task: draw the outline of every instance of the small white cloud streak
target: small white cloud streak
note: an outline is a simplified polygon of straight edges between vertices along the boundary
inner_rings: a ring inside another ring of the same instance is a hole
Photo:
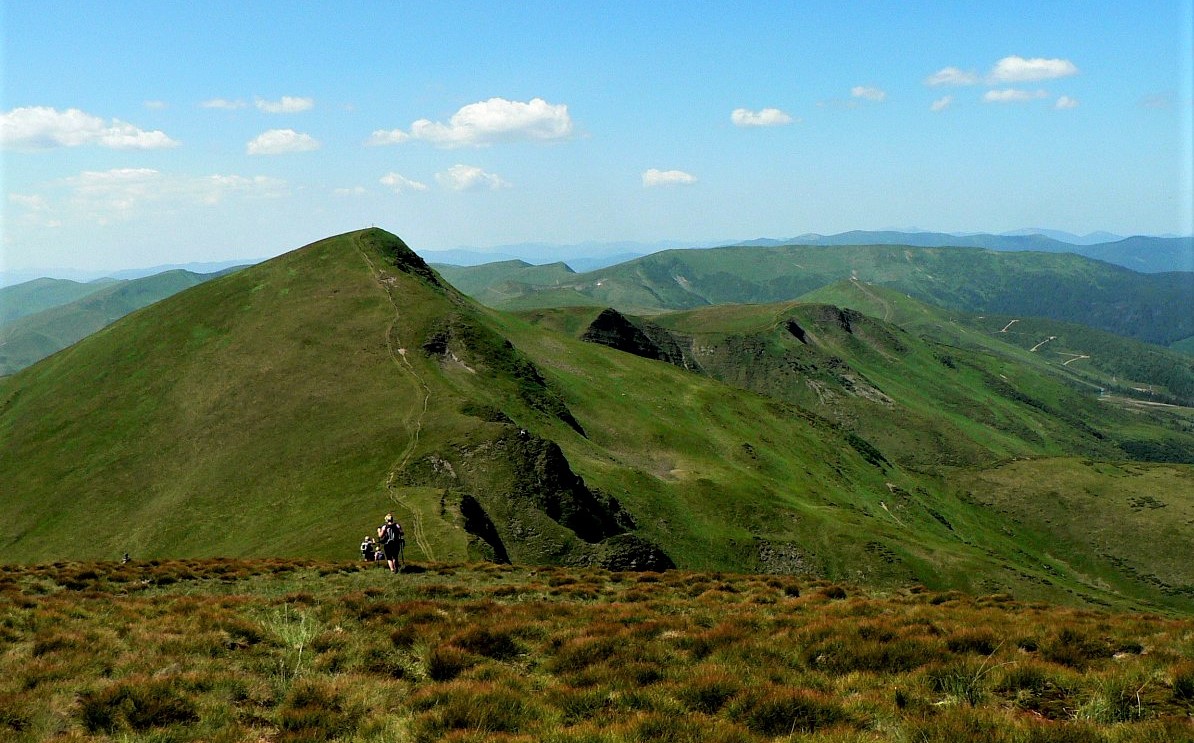
[[[148,100],[144,102],[145,109],[154,110],[163,110],[169,107],[169,104],[164,101],[158,100]]]
[[[851,89],[851,97],[860,98],[876,102],[881,102],[885,100],[887,95],[886,92],[879,88],[867,86],[856,86]]]
[[[392,189],[395,193],[399,194],[407,192],[428,190],[428,186],[423,183],[409,179],[396,172],[391,172],[379,179],[380,183]]]
[[[309,110],[314,107],[314,99],[302,97],[283,96],[279,101],[271,101],[259,98],[255,98],[255,105],[257,109],[267,113],[295,113]]]
[[[988,75],[988,81],[992,84],[1023,82],[1032,82],[1066,77],[1078,74],[1079,70],[1071,61],[1063,59],[1027,58],[1016,56],[1009,56],[999,60]]]
[[[447,124],[421,119],[412,122],[409,133],[398,130],[376,130],[366,144],[373,145],[393,144],[410,139],[422,140],[439,147],[450,148],[468,146],[484,146],[496,143],[526,141],[542,142],[566,139],[572,135],[573,125],[566,104],[551,104],[540,98],[535,98],[527,102],[512,101],[498,97],[463,106],[451,118]]]
[[[368,191],[362,186],[346,187],[335,188],[332,193],[337,196],[358,196],[365,195]]]
[[[159,130],[147,131],[115,118],[107,123],[101,118],[73,108],[62,111],[50,107],[37,106],[16,108],[0,116],[0,146],[24,149],[44,149],[93,145],[111,149],[130,150],[138,149],[145,150],[177,147],[180,143]]]
[[[220,110],[235,110],[244,108],[248,105],[242,100],[232,100],[220,98],[215,98],[204,101],[199,104],[201,108]]]
[[[663,171],[654,168],[646,170],[642,174],[642,183],[645,188],[674,185],[690,185],[697,181],[696,177],[686,172],[678,170],[671,170]]]
[[[250,155],[276,155],[317,150],[321,146],[319,142],[308,134],[297,132],[292,129],[271,129],[263,133],[246,144],[246,153]]]
[[[1060,110],[1065,110],[1077,108],[1079,105],[1079,101],[1069,96],[1063,95],[1057,99],[1053,108]]]
[[[397,144],[410,139],[410,135],[401,129],[383,130],[374,130],[370,138],[364,143],[368,146],[381,146]]]
[[[103,171],[86,171],[59,181],[55,187],[65,189],[65,203],[54,212],[67,219],[103,225],[134,218],[152,208],[153,213],[195,206],[215,206],[229,199],[279,198],[288,194],[286,181],[266,176],[215,175],[205,176],[183,176],[169,175],[151,168],[120,168]]]
[[[983,102],[996,103],[1015,103],[1032,101],[1048,97],[1048,92],[1044,90],[1029,91],[1011,88],[1006,89],[992,90],[986,92],[983,97]]]
[[[456,164],[447,170],[436,174],[436,179],[443,187],[457,191],[497,190],[510,187],[509,183],[496,174],[486,172],[479,167],[460,164]]]
[[[17,193],[10,193],[8,196],[9,201],[29,211],[47,211],[49,207],[48,203],[43,196],[35,194],[30,195]]]
[[[932,102],[930,107],[932,112],[939,112],[949,108],[953,101],[953,95],[947,95]]]
[[[980,78],[976,72],[970,71],[966,71],[951,66],[942,69],[926,78],[925,84],[931,86],[951,85],[960,86],[973,85],[979,82]]]
[[[765,108],[757,112],[755,112],[741,107],[732,111],[731,116],[732,123],[740,127],[763,127],[787,125],[793,123],[793,117],[777,108]]]

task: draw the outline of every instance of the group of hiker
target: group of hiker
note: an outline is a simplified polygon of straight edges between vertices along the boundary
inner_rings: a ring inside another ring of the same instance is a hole
[[[366,536],[360,545],[362,559],[368,562],[385,560],[391,573],[398,573],[401,567],[405,566],[404,555],[405,539],[402,527],[395,519],[392,513],[387,513],[383,522],[376,530],[377,534],[376,539],[371,535]]]

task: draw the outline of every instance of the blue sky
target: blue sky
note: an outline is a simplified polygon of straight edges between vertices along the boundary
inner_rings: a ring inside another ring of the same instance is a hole
[[[1030,226],[1127,234],[1191,233],[1192,2],[821,3],[565,2],[534,3],[24,2],[2,0],[3,84],[0,94],[3,270],[55,267],[107,269],[273,255],[326,236],[376,223],[422,251],[523,242],[730,240],[893,227],[996,232]]]

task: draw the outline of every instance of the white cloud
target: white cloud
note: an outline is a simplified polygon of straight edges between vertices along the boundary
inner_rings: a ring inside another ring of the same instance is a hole
[[[447,170],[436,174],[437,181],[444,187],[458,191],[493,190],[509,187],[509,183],[496,174],[485,172],[479,167],[457,164]]]
[[[886,98],[886,92],[878,88],[867,86],[856,86],[851,89],[852,98],[861,98],[876,102],[883,102]]]
[[[953,95],[947,95],[932,102],[930,109],[934,112],[939,112],[949,107],[953,101]]]
[[[985,93],[982,100],[986,102],[1003,103],[1010,103],[1025,102],[1045,98],[1049,95],[1047,91],[1043,90],[1029,91],[1011,88],[1006,89],[992,90]]]
[[[337,196],[360,196],[366,194],[367,190],[362,186],[357,186],[350,188],[347,187],[335,188],[332,193]]]
[[[561,140],[572,134],[572,122],[565,104],[550,104],[538,97],[528,102],[512,101],[496,97],[485,101],[467,105],[458,110],[447,124],[421,119],[411,123],[409,137],[426,141],[441,147],[480,146],[501,142]],[[404,140],[398,129],[391,131],[377,130],[370,139],[370,144],[388,144]]]
[[[31,229],[54,228],[62,226],[62,221],[55,216],[55,211],[45,197],[39,194],[32,194],[10,193],[7,197],[9,201],[22,209],[22,213],[12,216],[6,215],[5,219],[16,225]]]
[[[271,101],[259,98],[255,98],[255,105],[259,110],[269,113],[295,113],[309,110],[314,107],[314,99],[302,97],[283,96],[279,101]]]
[[[687,185],[695,183],[697,181],[696,177],[686,172],[678,170],[671,170],[663,171],[654,168],[646,170],[642,174],[642,181],[644,188],[673,185]]]
[[[231,100],[219,98],[210,99],[200,103],[200,107],[209,109],[226,110],[233,110],[245,108],[247,105],[243,100]]]
[[[400,129],[395,129],[391,130],[375,130],[365,144],[368,146],[381,146],[385,145],[396,144],[410,139],[410,135]]]
[[[149,168],[122,168],[105,171],[86,171],[61,181],[67,188],[72,213],[86,220],[104,224],[134,217],[143,206],[152,206],[156,211],[190,205],[216,205],[231,197],[244,198],[276,198],[288,193],[285,181],[265,176],[215,175],[203,176],[171,176]]]
[[[69,177],[48,182],[43,185],[43,194],[11,194],[8,200],[26,209],[20,220],[25,227],[59,227],[66,223],[85,225],[104,225],[164,215],[171,219],[179,219],[178,213],[193,208],[207,209],[228,202],[243,202],[284,197],[290,193],[286,181],[270,177],[213,174],[206,176],[173,175],[149,168],[119,168],[103,171],[84,171]]]
[[[158,100],[145,100],[144,105],[147,109],[154,110],[163,110],[169,107],[169,104],[164,101]]]
[[[972,85],[977,84],[980,80],[978,74],[972,71],[964,71],[955,67],[947,67],[942,69],[925,79],[925,84],[930,86],[951,85]]]
[[[113,149],[159,149],[179,146],[178,142],[159,130],[147,131],[117,119],[107,121],[74,108],[63,111],[48,107],[37,106],[16,108],[9,112],[0,115],[0,145],[7,147],[38,149],[92,145]]]
[[[788,114],[776,108],[765,108],[757,112],[754,112],[744,108],[737,108],[731,114],[731,122],[740,127],[760,127],[784,125],[793,123],[794,119]]]
[[[1069,96],[1063,95],[1056,100],[1054,107],[1056,109],[1063,110],[1075,108],[1079,106],[1079,101]]]
[[[10,193],[8,196],[9,201],[29,211],[47,211],[49,207],[48,203],[43,196],[35,194],[30,195],[17,193]]]
[[[391,188],[396,193],[400,194],[405,192],[418,191],[424,191],[428,190],[428,186],[423,183],[409,179],[396,172],[391,172],[379,179],[380,183]]]
[[[1035,58],[1027,59],[1017,56],[1009,56],[999,60],[988,76],[988,81],[993,84],[1013,82],[1029,82],[1067,77],[1078,73],[1078,69],[1070,60]]]
[[[246,152],[250,155],[275,155],[316,150],[321,146],[319,142],[308,134],[297,132],[292,129],[270,129],[246,144]]]

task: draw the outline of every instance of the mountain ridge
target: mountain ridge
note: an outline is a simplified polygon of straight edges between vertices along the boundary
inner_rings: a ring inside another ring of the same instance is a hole
[[[0,384],[0,555],[9,560],[63,559],[57,535],[85,516],[90,537],[67,545],[70,556],[345,555],[388,509],[407,526],[411,560],[495,559],[531,564],[683,567],[790,573],[895,586],[918,584],[1056,598],[1082,604],[1185,607],[1183,574],[1167,573],[1160,585],[1138,580],[1099,556],[1080,551],[1048,556],[1049,532],[1041,520],[1005,534],[1002,515],[975,500],[939,463],[922,463],[843,417],[823,414],[770,385],[738,386],[543,327],[542,321],[486,309],[449,285],[395,235],[366,229],[322,240],[256,266],[209,281],[138,311]],[[772,353],[778,371],[790,362],[816,366],[829,376],[808,376],[843,400],[851,388],[870,396],[859,412],[898,398],[891,373],[865,367],[888,359],[952,374],[936,352],[888,325],[837,309],[800,309],[799,328],[829,345],[805,359],[795,332],[783,322],[759,336],[750,308],[721,308],[728,372],[752,368],[734,359]],[[971,369],[958,358],[967,389],[999,401],[991,411],[1021,443],[989,449],[994,456],[1106,454],[1110,449],[1076,428],[1052,424],[1035,444],[1031,428],[1072,393],[1035,383],[1011,365]],[[562,323],[579,329],[600,309],[562,310]],[[1177,482],[1184,469],[1158,469],[1149,484]],[[1086,404],[1095,430],[1118,422]],[[784,388],[796,392],[804,378],[788,375]],[[1147,526],[1156,516],[1148,510],[1132,516]]]

